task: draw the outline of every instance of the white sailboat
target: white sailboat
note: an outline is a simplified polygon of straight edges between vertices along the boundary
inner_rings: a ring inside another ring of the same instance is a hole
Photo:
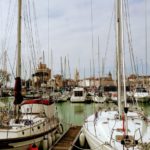
[[[89,145],[92,150],[132,150],[149,149],[150,147],[150,121],[142,112],[137,109],[134,109],[127,106],[126,99],[126,94],[124,94],[124,106],[122,106],[121,99],[121,83],[124,83],[124,88],[125,86],[125,82],[126,81],[122,79],[123,75],[125,80],[125,77],[124,73],[123,48],[123,43],[122,22],[122,9],[123,5],[122,0],[116,0],[116,7],[117,15],[116,20],[117,34],[117,54],[118,58],[117,62],[118,89],[118,107],[116,108],[111,107],[104,110],[99,110],[94,114],[88,117],[83,125],[82,132],[80,135],[80,141],[83,141],[84,135]],[[124,90],[125,92],[125,87]]]
[[[1,117],[0,128],[0,149],[7,150],[27,150],[38,149],[39,145],[42,145],[43,149],[44,150],[48,150],[55,141],[60,134],[62,134],[62,125],[61,125],[59,120],[55,113],[55,106],[53,101],[48,99],[42,100],[44,99],[28,100],[23,100],[21,93],[21,20],[21,16],[22,0],[18,0],[18,52],[17,71],[16,75],[15,92],[15,98],[14,105],[16,109],[15,110],[16,115],[13,115],[13,112],[6,114],[6,112],[3,112],[0,117]]]

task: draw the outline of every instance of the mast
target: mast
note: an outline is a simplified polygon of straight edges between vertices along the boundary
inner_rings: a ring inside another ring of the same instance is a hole
[[[14,103],[15,107],[14,111],[15,115],[16,123],[19,123],[19,103],[20,105],[23,99],[21,92],[21,22],[22,10],[21,12],[22,8],[22,0],[18,0],[18,25],[17,30],[18,28],[17,33],[17,43],[18,47],[17,52],[17,57],[16,72],[15,84],[14,91],[14,97],[15,95]]]
[[[53,76],[53,52],[51,48],[51,79]]]
[[[125,129],[122,130],[124,130],[124,134],[127,135],[128,135],[128,121],[127,117],[128,109],[126,99],[126,92],[125,69],[125,61],[123,49],[123,1],[121,0],[117,0],[116,11],[117,11],[116,13],[117,15],[116,20],[117,18],[116,23],[117,23],[116,28],[116,33],[117,45],[116,43],[117,47],[117,69],[118,73],[117,71],[118,83],[118,99],[119,115],[120,119],[123,119],[123,115],[125,118],[124,117],[125,121]],[[121,99],[123,94],[123,90],[124,90],[124,106],[125,104],[124,109],[124,113],[122,110],[121,103]],[[122,89],[122,84],[124,88]]]
[[[90,62],[90,89],[91,87],[91,76],[92,78],[91,71],[91,59]]]
[[[17,45],[18,45],[17,49],[18,47],[17,52],[17,62],[16,73],[16,77],[21,77],[21,25],[22,13],[21,9],[22,11],[22,0],[18,0],[18,24],[17,39]]]
[[[117,1],[116,6],[116,38],[117,42],[116,40],[117,57],[117,72],[118,84],[117,82],[118,86],[118,102],[119,114],[120,119],[122,115],[121,102],[121,86],[122,82],[121,84],[122,72],[121,74],[122,68],[121,70],[122,61],[121,63],[122,58],[123,42],[122,22],[122,0],[117,0],[116,3]]]
[[[60,59],[61,67],[61,75],[63,79],[63,68],[62,59],[62,55]]]
[[[145,54],[145,62],[146,66],[145,64],[145,71],[147,77],[147,63],[148,65],[147,60],[147,0],[145,0],[145,51],[146,49]]]
[[[98,38],[98,67],[99,71],[98,69],[99,77],[99,86],[101,86],[100,71],[100,55],[99,42],[99,35]]]
[[[66,81],[66,57],[65,55],[64,64],[64,78]]]
[[[69,56],[68,57],[68,69],[69,79],[71,79],[71,74],[70,67]]]

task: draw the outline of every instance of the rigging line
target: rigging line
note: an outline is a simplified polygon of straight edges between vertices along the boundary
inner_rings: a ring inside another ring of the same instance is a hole
[[[33,62],[34,69],[36,65],[35,64],[35,52],[34,54],[35,51],[33,37],[33,33],[31,21],[30,8],[30,2],[28,0],[27,4],[28,2],[28,7],[27,7],[26,5],[26,11],[27,15],[26,14],[27,25],[26,25],[28,33],[27,31],[27,33],[29,42],[29,46],[31,50],[31,55]],[[28,10],[27,8],[29,8]],[[26,21],[25,22],[26,24]]]
[[[37,63],[36,62],[36,56],[34,43],[33,32],[32,25],[31,12],[31,4],[29,0],[28,2],[29,10],[28,8],[29,14],[28,12],[29,18],[29,23],[30,29],[29,27],[30,31],[30,34],[32,47],[32,51],[33,55],[32,56],[34,61],[33,62],[33,63],[35,67]]]
[[[15,75],[13,70],[14,70],[11,64],[8,54],[7,55],[6,53],[7,57],[10,67],[13,77],[15,78]]]
[[[12,8],[13,12],[12,10],[13,13],[9,13],[11,12],[11,6],[10,5],[14,5],[12,3],[9,5],[8,10],[9,8],[8,12],[7,17],[6,21],[7,20],[6,24],[5,28],[6,26],[5,31],[5,37],[3,43],[3,47],[2,45],[3,49],[7,49],[7,45],[8,47],[7,43],[9,43],[10,38],[12,30],[11,30],[13,27],[15,20],[14,22],[15,15],[15,11],[16,7],[15,7],[17,4],[16,5],[17,1],[16,3],[15,1],[14,8]],[[11,14],[11,16],[9,15]]]
[[[36,14],[36,7],[35,7],[35,2],[33,1],[33,16],[34,16],[35,36],[36,37],[36,47],[37,47],[37,50],[39,54],[41,50],[41,42],[40,42],[39,31],[38,31],[38,25],[37,25],[37,14]],[[35,53],[35,59],[38,60],[38,54],[36,55],[36,53]],[[35,62],[37,64],[37,62]],[[35,52],[35,51],[34,51]],[[35,69],[34,70],[35,70]]]
[[[92,37],[91,42],[92,53],[92,57],[93,71],[93,75],[95,81],[95,68],[94,55],[94,44],[93,40],[94,36],[93,29],[93,0],[91,0],[91,39]],[[94,81],[94,85],[95,87],[95,83]]]
[[[16,2],[13,9],[14,11],[13,10],[14,13],[12,15],[10,24],[8,29],[9,35],[8,36],[8,40],[6,40],[7,42],[5,45],[5,47],[7,50],[10,42],[8,41],[12,40],[11,33],[15,33],[15,29],[13,28],[15,24],[15,11],[17,3],[18,2]]]
[[[23,58],[23,69],[24,79],[27,79],[27,73],[28,75],[27,70],[27,66],[28,68],[27,64]]]
[[[24,16],[24,22],[26,31],[27,37],[29,43],[29,47],[31,50],[31,56],[34,61],[34,57],[32,57],[33,55],[32,44],[32,40],[31,39],[32,33],[30,37],[31,30],[30,32],[30,29],[29,18],[28,11],[27,7],[28,9],[27,4],[27,2],[26,2],[24,14],[27,14],[25,15]]]
[[[128,25],[130,30],[129,31],[130,38],[131,52],[133,63],[134,68],[133,66],[134,69],[134,73],[137,73],[135,61],[134,52],[132,44],[132,37],[131,28],[130,17],[129,8],[129,4],[128,0],[127,0],[127,4],[128,12],[127,10],[128,14],[127,12],[128,20]]]
[[[8,8],[7,18],[6,16],[7,19],[5,20],[7,20],[5,28],[5,32],[4,30],[5,34],[4,32],[5,35],[4,44],[2,49],[4,49],[4,48],[6,44],[5,44],[7,40],[7,36],[6,36],[8,32],[8,30],[7,30],[9,27],[9,17],[11,13],[10,14],[11,6],[11,0],[10,0]]]
[[[51,48],[55,47],[54,46],[54,40],[52,39],[55,39],[55,19],[51,19],[51,27],[50,25],[51,29]],[[55,16],[55,1],[56,0],[52,0],[51,2],[51,6],[54,6],[54,7],[51,8],[51,16]]]
[[[50,5],[49,0],[48,1],[48,11],[47,9],[48,13],[48,67],[50,63],[49,60],[49,50],[50,52],[49,45],[49,33],[50,35],[49,31],[49,27],[50,23],[49,19],[50,15],[49,16]]]
[[[36,30],[35,34],[37,47],[37,49],[40,53],[41,47],[41,42],[40,41],[38,28],[37,23],[37,17],[36,10],[35,3],[33,0],[33,14],[35,22],[34,21],[35,27],[35,32]]]
[[[24,9],[25,7],[24,12],[24,17],[23,15],[24,19],[23,17],[24,20],[25,32],[27,36],[27,39],[29,43],[29,45],[28,45],[31,50],[32,48],[30,42],[31,44],[31,42],[29,34],[30,31],[28,31],[28,27],[29,29],[28,24],[28,20],[27,7],[27,3],[26,1],[25,5]],[[32,54],[32,51],[31,52]]]
[[[1,34],[3,30],[3,25],[2,16],[3,18],[2,9],[3,7],[0,3],[0,22],[1,26],[0,30]],[[2,38],[1,36],[0,43],[2,47]],[[0,49],[2,48],[1,46]],[[2,8],[1,9],[1,7],[2,7]]]
[[[107,57],[106,56],[108,51],[108,47],[110,39],[111,30],[113,18],[114,14],[114,10],[112,10],[112,12],[109,26],[108,35],[106,43],[106,48],[104,56],[104,57],[103,61],[104,59],[103,63],[103,67],[102,76],[104,76],[105,69],[106,59]],[[113,9],[114,9],[114,8],[113,7]]]
[[[26,31],[25,31],[27,35],[27,39],[29,43],[29,47],[31,50],[31,55],[32,53],[32,48],[31,43],[32,43],[29,35],[29,31],[27,31],[28,29],[27,25],[28,26],[26,23],[27,22],[25,21],[29,19],[26,19],[28,17],[25,18],[24,16],[24,22]],[[27,8],[26,6],[25,8]],[[27,9],[26,10],[27,12]],[[31,56],[32,58],[32,55]]]
[[[129,25],[127,19],[128,21],[128,15],[127,11],[128,11],[126,2],[124,2],[124,11],[125,17],[125,21],[127,32],[128,39],[127,37],[129,46],[129,53],[130,55],[131,67],[133,73],[133,64],[131,52],[132,52],[131,49],[132,47],[130,38],[129,29]]]
[[[137,73],[135,62],[134,54],[133,49],[132,42],[132,38],[131,27],[130,20],[129,5],[128,1],[129,0],[125,1],[125,6],[124,4],[126,12],[125,11],[125,16],[126,22],[125,20],[127,31],[128,41],[129,45],[130,57],[131,62],[132,72]]]
[[[147,68],[148,70],[147,65],[147,0],[145,0],[145,68],[146,66],[145,70],[146,76],[147,74]]]

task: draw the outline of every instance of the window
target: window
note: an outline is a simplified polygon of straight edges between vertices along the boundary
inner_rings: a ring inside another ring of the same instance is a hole
[[[74,95],[79,97],[83,96],[83,91],[76,91],[75,90]]]

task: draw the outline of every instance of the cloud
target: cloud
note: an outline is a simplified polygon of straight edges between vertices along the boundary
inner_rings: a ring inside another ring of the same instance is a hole
[[[41,46],[41,56],[43,49],[45,52],[46,62],[50,64],[50,60],[48,60],[50,53],[48,51],[48,15],[49,17],[49,51],[52,49],[53,53],[53,63],[54,73],[60,73],[60,57],[69,56],[71,70],[73,76],[75,68],[80,66],[80,71],[83,78],[84,74],[83,68],[85,68],[86,76],[90,76],[90,62],[92,59],[92,48],[91,9],[91,0],[49,0],[49,8],[48,5],[48,0],[43,1],[41,0],[34,0],[36,10],[37,18],[37,24]],[[111,23],[110,37],[108,37],[109,30],[111,17],[114,10],[114,0],[109,0],[103,1],[97,0],[93,0],[93,42],[94,52],[95,68],[96,76],[98,73],[98,64],[97,60],[98,42],[98,35],[100,38],[100,52],[101,64],[104,57],[105,61],[105,75],[109,72],[115,73],[115,31],[114,22]],[[140,0],[129,0],[130,22],[132,34],[132,42],[134,50],[135,57],[138,61],[143,60],[143,65],[145,65],[144,61],[145,59],[145,34],[144,1]],[[9,0],[0,0],[1,7],[3,4],[3,19],[6,23],[5,14],[8,14],[8,4]],[[150,18],[149,20],[150,12],[150,6],[148,1],[147,4],[147,17],[148,15],[147,29],[148,41],[150,34]],[[12,45],[16,46],[16,42],[10,41],[9,51],[9,55],[13,54],[12,53]],[[127,64],[128,70],[131,70],[129,57],[127,58],[128,66]],[[25,53],[23,52],[26,56],[27,60],[31,50],[29,50]],[[30,1],[31,6],[30,10],[33,15],[33,10],[32,1]],[[105,59],[106,48],[108,46],[107,56]],[[34,43],[37,37],[34,34]],[[148,60],[150,56],[149,51],[148,51]],[[150,47],[150,43],[148,43],[148,50]],[[16,26],[15,24],[13,29],[14,31]],[[14,32],[13,37],[17,34]],[[148,61],[148,65],[150,66],[150,62]],[[33,26],[33,30],[35,30],[34,25]],[[126,52],[130,52],[127,49]],[[16,12],[17,14],[17,7]]]

